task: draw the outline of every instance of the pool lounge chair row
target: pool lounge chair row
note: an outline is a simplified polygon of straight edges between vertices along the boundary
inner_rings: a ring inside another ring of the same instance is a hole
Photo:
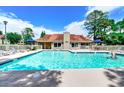
[[[21,53],[26,51],[28,50],[20,50],[13,49],[9,50],[0,50],[0,57],[3,56],[5,56],[17,53]]]

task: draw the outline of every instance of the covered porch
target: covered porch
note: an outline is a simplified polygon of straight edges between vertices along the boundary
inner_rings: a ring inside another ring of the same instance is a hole
[[[41,45],[43,49],[51,49],[52,47],[52,42],[41,42],[43,43],[38,43],[38,45]]]

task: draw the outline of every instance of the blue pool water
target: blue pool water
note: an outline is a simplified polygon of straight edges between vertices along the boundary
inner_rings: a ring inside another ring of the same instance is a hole
[[[124,56],[122,55],[117,55],[117,59],[111,59],[110,56],[112,56],[108,53],[78,53],[74,53],[67,51],[44,51],[31,55],[18,59],[16,59],[5,64],[1,65],[0,66],[0,70],[4,71],[17,70],[45,70],[62,69],[73,69],[90,68],[115,68],[124,67]]]

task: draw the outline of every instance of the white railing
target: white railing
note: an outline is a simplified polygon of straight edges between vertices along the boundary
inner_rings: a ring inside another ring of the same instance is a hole
[[[92,46],[94,45],[90,46],[89,47],[89,49],[100,50],[124,50],[124,45],[110,45],[98,46]],[[87,48],[88,46],[83,46],[83,48]]]
[[[87,49],[100,50],[124,50],[124,45],[106,45],[102,46],[88,45],[90,46],[86,45],[86,47],[84,44],[83,46],[77,47],[70,47],[70,49]],[[0,50],[9,50],[14,49],[18,50],[31,49],[42,49],[42,45],[0,45]],[[64,49],[62,48],[64,47],[60,48],[60,49]],[[53,49],[54,49],[54,48],[53,47]],[[55,49],[56,49],[56,48],[55,47]]]
[[[19,50],[32,49],[41,49],[43,47],[40,45],[0,45],[0,50],[9,50],[14,49]]]
[[[89,45],[90,46],[86,45],[82,45],[81,47],[80,45],[80,49],[91,49],[93,47]]]

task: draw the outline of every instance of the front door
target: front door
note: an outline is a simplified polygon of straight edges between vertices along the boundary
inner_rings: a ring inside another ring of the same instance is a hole
[[[49,42],[45,42],[43,46],[43,49],[51,49],[51,43]]]

